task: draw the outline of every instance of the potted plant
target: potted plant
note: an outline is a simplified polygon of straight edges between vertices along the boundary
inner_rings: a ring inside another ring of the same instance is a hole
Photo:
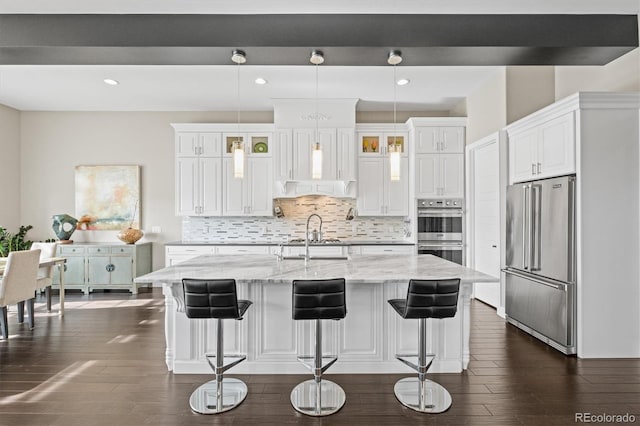
[[[34,227],[30,225],[25,226],[20,226],[18,233],[13,234],[2,227],[0,227],[0,257],[7,257],[9,252],[13,251],[28,250],[31,248],[32,242],[31,240],[26,240],[25,238],[28,231]]]

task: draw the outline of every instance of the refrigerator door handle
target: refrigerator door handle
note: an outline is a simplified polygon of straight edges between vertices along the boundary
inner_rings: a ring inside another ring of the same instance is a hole
[[[531,239],[530,258],[531,256],[530,269],[532,271],[540,270],[541,230],[541,196],[542,186],[533,184],[531,187],[531,229],[532,227]]]
[[[550,282],[534,278],[529,275],[520,274],[512,270],[508,269],[501,270],[506,274],[510,274],[515,276],[547,286],[555,289],[567,292],[567,285],[560,285],[554,284]]]
[[[528,248],[527,239],[528,224],[527,222],[528,208],[527,210],[528,202],[527,198],[528,196],[529,187],[527,184],[524,188],[524,193],[522,198],[523,202],[522,210],[523,214],[522,229],[522,261],[523,269],[528,269],[527,260],[527,246]]]

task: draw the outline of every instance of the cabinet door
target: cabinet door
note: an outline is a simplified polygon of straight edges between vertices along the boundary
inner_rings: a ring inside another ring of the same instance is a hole
[[[110,276],[110,284],[118,284],[131,285],[133,278],[133,256],[112,256],[110,259],[110,264],[112,265],[112,269]]]
[[[439,133],[439,127],[417,127],[415,131],[415,152],[419,154],[422,153],[438,153]]]
[[[64,279],[65,285],[84,285],[85,281],[85,256],[65,256],[67,260],[65,266]],[[59,284],[59,273],[54,273],[55,281]]]
[[[247,214],[246,206],[247,194],[246,196],[247,185],[245,183],[246,178],[235,178],[233,170],[233,158],[223,158],[223,192],[222,215],[225,216],[243,216]]]
[[[347,181],[356,179],[356,149],[354,139],[354,129],[350,128],[346,128],[342,129],[337,129],[337,142],[336,146],[337,164],[337,179]]]
[[[271,158],[250,158],[248,161],[248,172],[246,177],[248,188],[247,194],[248,198],[247,206],[249,210],[246,212],[252,216],[272,216],[273,212],[272,205],[273,201],[272,196],[272,183],[269,177],[272,175],[272,162]]]
[[[198,155],[199,151],[199,134],[190,132],[177,132],[176,135],[176,157],[191,156]]]
[[[575,173],[575,153],[574,149],[575,145],[574,126],[573,112],[571,112],[541,125],[538,136],[537,159],[536,170],[537,178],[541,178],[561,175]]]
[[[464,127],[440,127],[439,130],[440,148],[440,152],[445,153],[464,153]]]
[[[220,157],[222,152],[221,133],[200,133],[199,136],[200,155],[204,156],[213,157]]]
[[[246,139],[248,144],[245,148],[245,152],[252,156],[267,157],[272,157],[272,133],[266,132],[254,132],[252,133],[248,133]]]
[[[509,178],[510,183],[526,181],[531,180],[536,172],[537,154],[537,147],[538,129],[534,128],[515,135],[509,135]]]
[[[176,215],[187,216],[198,215],[199,197],[199,177],[198,167],[199,161],[198,157],[181,157],[176,159]]]
[[[384,145],[384,134],[377,132],[359,132],[358,135],[357,151],[359,156],[379,156],[382,154]]]
[[[440,172],[440,195],[450,198],[462,198],[464,195],[464,176],[463,154],[439,154]]]
[[[294,129],[293,134],[293,176],[294,180],[311,180],[311,153],[314,140],[315,129]]]
[[[200,158],[199,170],[200,190],[200,214],[207,216],[220,216],[222,213],[221,199],[222,201],[222,171],[221,173],[222,162],[221,158],[207,158]]]
[[[384,135],[384,142],[385,144],[383,154],[388,155],[391,146],[395,144],[401,151],[401,156],[406,157],[408,156],[408,147],[407,143],[408,139],[408,132],[385,132]]]
[[[439,196],[439,179],[440,173],[439,154],[418,154],[415,159],[416,169],[416,198],[427,198]]]
[[[282,181],[293,180],[293,154],[292,129],[283,129],[275,132],[274,149],[275,163],[274,167],[275,173],[275,180]]]
[[[409,177],[408,158],[404,157],[401,157],[401,167],[400,180],[396,181],[391,181],[390,176],[390,166],[386,158],[384,162],[384,173],[383,182],[385,189],[385,206],[384,215],[389,216],[407,216],[409,208]]]
[[[90,288],[93,285],[106,285],[110,283],[110,273],[109,269],[110,261],[110,256],[90,256],[87,258],[88,270],[88,284]]]
[[[337,180],[336,138],[336,129],[318,129],[318,138],[322,152],[323,159],[322,164],[322,175],[321,180]]]
[[[384,187],[383,183],[384,175],[384,158],[360,157],[359,161],[358,174],[358,190],[357,205],[358,215],[363,216],[379,216],[383,213],[384,201]]]

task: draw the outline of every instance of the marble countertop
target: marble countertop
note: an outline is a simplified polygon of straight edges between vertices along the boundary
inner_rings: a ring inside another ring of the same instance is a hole
[[[239,283],[290,283],[296,279],[314,279],[343,278],[352,283],[405,283],[412,279],[427,279],[460,278],[463,283],[478,282],[493,282],[497,279],[480,272],[434,256],[413,254],[411,255],[355,255],[347,260],[321,259],[312,259],[306,267],[303,260],[294,259],[278,261],[275,256],[263,255],[248,256],[226,255],[205,255],[135,278],[136,283],[160,283],[167,284],[180,283],[183,278],[207,279],[214,278],[234,278]]]
[[[204,242],[182,241],[175,241],[166,243],[165,246],[250,246],[276,246],[280,245],[289,246],[300,246],[305,244],[303,243],[277,242],[256,242],[252,241],[216,242]],[[310,243],[311,246],[343,246],[366,245],[408,245],[412,246],[416,244],[410,242],[402,241],[398,241],[356,240],[345,240],[340,242],[324,243],[318,244],[314,243]]]

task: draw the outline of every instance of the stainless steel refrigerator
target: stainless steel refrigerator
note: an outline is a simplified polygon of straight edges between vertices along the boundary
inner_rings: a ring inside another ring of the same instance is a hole
[[[507,235],[505,272],[505,309],[508,321],[566,354],[576,354],[575,329],[576,266],[575,261],[575,176],[559,177],[511,185],[507,190]]]

